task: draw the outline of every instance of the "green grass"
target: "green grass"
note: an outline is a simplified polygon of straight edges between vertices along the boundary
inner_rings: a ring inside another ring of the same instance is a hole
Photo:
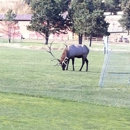
[[[56,99],[41,98],[25,96],[13,94],[7,94],[1,93],[0,96],[0,109],[1,107],[0,116],[0,129],[5,130],[42,130],[40,129],[49,130],[123,130],[121,129],[129,130],[130,128],[130,114],[129,109],[122,109],[118,108],[101,106],[85,103],[80,103],[76,102],[55,100]]]
[[[37,130],[41,129],[50,130],[84,130],[88,129],[93,130],[115,130],[130,129],[130,111],[129,113],[130,103],[129,101],[130,97],[130,89],[125,87],[120,88],[110,89],[100,88],[98,85],[101,70],[104,56],[102,51],[91,51],[88,57],[89,61],[89,71],[85,73],[85,66],[82,72],[78,71],[81,65],[81,59],[76,59],[75,68],[76,71],[72,71],[71,61],[69,67],[69,71],[62,71],[60,67],[53,67],[58,62],[50,60],[52,59],[51,55],[44,50],[37,50],[19,49],[4,47],[0,47],[0,112],[0,129],[9,130]],[[60,57],[62,50],[57,51],[53,50],[53,52],[56,57]],[[97,48],[98,45],[96,45],[91,48]],[[98,46],[101,48],[101,45]]]
[[[50,54],[45,51],[41,50],[27,50],[17,49],[3,48],[0,52],[0,59],[2,60],[0,66],[1,69],[0,72],[1,85],[0,90],[3,92],[7,92],[18,93],[37,96],[46,96],[67,99],[82,101],[87,100],[86,97],[86,92],[90,90],[93,94],[93,89],[98,86],[98,83],[101,69],[102,59],[104,59],[99,57],[103,57],[102,52],[92,52],[90,53],[94,56],[89,55],[89,71],[87,72],[85,71],[85,67],[84,67],[82,72],[78,72],[81,65],[81,60],[82,59],[74,61],[76,62],[75,66],[75,70],[73,73],[71,62],[69,67],[69,71],[62,71],[60,66],[58,67],[54,67],[54,65],[58,62],[56,61],[51,61],[52,58],[51,58]],[[61,51],[54,51],[55,55],[60,55]],[[93,60],[96,59],[100,59],[96,61]],[[95,69],[95,65],[96,63],[96,67]]]

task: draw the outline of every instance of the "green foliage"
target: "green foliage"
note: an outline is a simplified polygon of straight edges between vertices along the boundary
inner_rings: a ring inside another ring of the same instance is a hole
[[[103,1],[102,3],[104,3],[103,6],[103,10],[105,11],[107,11],[112,12],[110,13],[116,15],[117,13],[117,11],[123,11],[129,1],[130,0],[104,0]],[[100,3],[98,2],[103,0],[101,0],[97,0],[94,2],[96,3]],[[98,8],[98,5],[96,4],[97,6]]]
[[[10,8],[4,16],[4,20],[6,21],[10,21],[11,23],[11,21],[15,21],[16,14],[12,12],[14,11],[11,9]]]
[[[101,0],[95,0],[94,2],[93,0],[94,9],[101,10],[105,10],[105,1]]]
[[[127,2],[128,4],[129,0],[122,0],[121,5],[121,9],[124,10],[127,5]]]
[[[89,13],[90,12],[86,9],[86,5],[83,1],[83,3],[77,3],[79,4],[75,3],[72,5],[72,9],[73,13],[71,17],[72,17],[73,23],[74,32],[78,34],[84,34],[84,33],[86,30],[87,26],[86,19]]]
[[[109,22],[108,24],[105,20],[104,12],[101,10],[94,10],[93,13],[89,14],[86,20],[87,24],[87,28],[88,27],[86,31],[86,34],[94,36],[98,36],[109,35],[108,31],[107,31],[109,26]]]
[[[33,1],[31,5],[33,13],[33,14],[30,24],[32,25],[28,26],[27,25],[27,29],[32,30],[38,32],[43,35],[46,39],[46,44],[48,44],[48,40],[51,33],[65,33],[67,28],[68,28],[68,26],[67,24],[69,23],[63,15],[64,12],[62,11],[65,11],[68,5],[67,6],[65,0],[64,2],[52,0],[40,0],[38,1]]]
[[[95,8],[94,9],[94,4],[92,0],[85,0],[86,6],[86,7],[89,11],[89,13],[92,13]]]
[[[130,2],[129,2],[123,12],[122,18],[119,20],[120,24],[128,31],[128,35],[129,35],[130,25],[130,21],[129,23],[130,19]]]
[[[107,0],[106,2],[105,0],[106,11],[110,11],[112,15],[113,12],[113,14],[117,14],[118,13],[116,12],[121,10],[120,6],[121,2],[118,0]]]
[[[98,36],[109,35],[108,30],[107,32],[109,24],[105,21],[104,12],[103,10],[97,10],[97,8],[94,8],[94,3],[91,1],[86,1],[88,2],[84,1],[82,2],[76,1],[75,0],[72,4],[72,6],[69,13],[70,14],[70,18],[73,24],[72,29],[74,33],[78,34],[79,38],[79,43],[82,44],[82,37],[85,33],[86,34],[91,37],[90,40],[90,47],[91,45],[91,40],[92,36]]]
[[[68,15],[69,13],[69,18],[72,23],[72,27],[71,27],[73,32],[77,34],[79,37],[79,44],[82,44],[82,38],[84,33],[85,33],[87,26],[86,19],[89,13],[91,13],[89,9],[87,9],[87,2],[83,0],[81,1],[80,1],[76,0],[78,1],[73,1],[71,4],[71,9],[70,7],[69,11]]]

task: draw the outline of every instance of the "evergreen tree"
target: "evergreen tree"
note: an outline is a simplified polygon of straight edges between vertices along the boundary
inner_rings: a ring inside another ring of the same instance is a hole
[[[86,0],[85,3],[86,3],[86,7],[89,11],[89,13],[92,13],[95,8],[94,9],[94,4],[93,0]]]
[[[112,13],[115,15],[118,13],[116,12],[121,10],[120,5],[121,4],[120,0],[107,0],[106,2],[105,0],[106,11],[110,11],[112,15]]]
[[[91,41],[93,36],[97,36],[98,35],[102,36],[105,35],[109,35],[109,33],[107,32],[109,24],[105,21],[105,18],[103,14],[105,12],[100,10],[95,10],[94,6],[92,6],[92,4],[95,5],[92,3],[91,2],[93,1],[90,1],[86,3],[86,1],[81,1],[83,2],[76,0],[78,1],[74,1],[71,8],[69,13],[70,17],[70,21],[71,20],[73,25],[72,27],[72,31],[78,35],[79,37],[79,44],[82,44],[82,39],[84,34],[85,34],[90,37],[90,47],[91,45]],[[90,7],[88,8],[87,9],[89,2],[91,3],[90,5],[94,8],[89,9],[91,8]]]
[[[86,4],[85,2],[77,3],[80,1],[75,1],[72,5],[72,6],[69,13],[70,17],[69,17],[71,20],[73,25],[72,27],[72,31],[78,35],[79,39],[79,44],[82,44],[82,38],[84,33],[85,33],[87,26],[86,19],[89,13],[89,10],[86,9]]]
[[[104,10],[104,12],[106,8],[105,5],[105,1],[101,0],[96,0],[92,3],[94,4],[94,9],[99,10]]]
[[[119,22],[122,26],[123,27],[128,31],[128,35],[129,35],[130,25],[130,3],[129,1],[126,7],[123,11],[123,13],[122,17],[119,21]]]
[[[129,0],[123,0],[121,3],[121,9],[124,10],[127,5],[127,2],[128,4]]]
[[[90,42],[89,46],[91,46],[92,38],[94,36],[105,36],[103,35],[107,36],[111,34],[108,32],[109,22],[108,24],[105,20],[104,12],[101,10],[94,10],[93,13],[89,14],[88,18],[87,16],[87,22],[86,20],[87,24],[87,28],[86,33],[90,38]]]
[[[45,40],[45,44],[48,44],[48,42],[50,34],[59,33],[66,33],[66,29],[67,30],[70,23],[69,22],[64,15],[64,11],[68,9],[68,5],[66,5],[66,1],[68,1],[69,0],[65,0],[63,3],[63,0],[58,1],[52,0],[40,0],[36,1],[33,1],[31,4],[32,9],[33,11],[33,15],[30,23],[31,25],[26,27],[28,30],[32,30],[37,32],[44,36],[46,41]]]

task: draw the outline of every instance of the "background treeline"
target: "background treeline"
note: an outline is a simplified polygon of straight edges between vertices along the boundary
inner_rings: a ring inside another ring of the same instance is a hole
[[[106,12],[111,12],[112,15],[112,13],[116,14],[117,11],[123,11],[129,1],[130,0],[86,0],[86,3],[90,3],[88,4],[90,5],[93,3],[97,9],[102,9]],[[32,3],[34,1],[32,0],[24,0],[27,5],[28,3],[28,5]],[[68,0],[68,2],[75,1],[73,0]],[[94,8],[91,6],[90,6],[90,8]],[[81,1],[82,3],[82,0],[78,0]]]
[[[86,0],[86,3],[89,3],[89,5],[94,4],[94,7],[98,8],[96,9],[101,9],[105,11],[106,12],[111,12],[111,14],[116,14],[117,11],[123,11],[129,1],[130,0]],[[18,1],[10,3],[7,4],[6,2],[1,2],[1,4],[0,13],[4,13],[7,12],[8,8],[9,9],[15,10],[15,12],[21,14],[32,13],[30,6],[30,4],[34,2],[36,0],[18,0]],[[72,1],[75,1],[73,0],[68,0],[68,4],[69,3]],[[90,8],[93,8],[91,5]],[[81,1],[82,3],[82,0],[78,0]],[[56,0],[58,1],[60,0]]]

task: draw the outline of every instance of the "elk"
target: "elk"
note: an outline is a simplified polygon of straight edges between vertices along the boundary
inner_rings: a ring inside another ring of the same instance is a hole
[[[86,71],[88,71],[88,61],[87,57],[89,53],[89,48],[85,45],[79,45],[81,44],[77,45],[73,45],[67,46],[66,44],[66,47],[63,52],[61,56],[61,59],[59,59],[55,58],[51,51],[51,45],[53,44],[50,44],[49,51],[48,51],[54,58],[55,59],[60,63],[57,64],[61,65],[63,71],[64,70],[68,70],[68,67],[70,59],[72,59],[73,72],[75,70],[74,65],[75,58],[82,58],[82,63],[81,67],[79,71],[81,71],[86,61]]]

